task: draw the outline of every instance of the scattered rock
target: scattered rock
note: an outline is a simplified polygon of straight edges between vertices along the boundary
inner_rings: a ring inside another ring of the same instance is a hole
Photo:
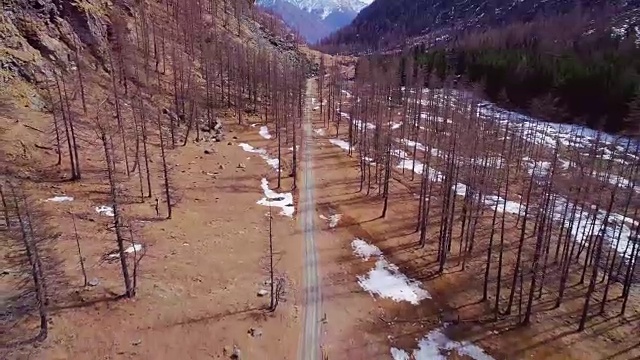
[[[211,149],[205,149],[204,152],[206,154],[213,154],[215,151]]]
[[[219,167],[220,170],[224,170],[225,168],[226,167],[222,164],[220,164]]]
[[[239,348],[235,345],[233,347],[233,351],[230,357],[232,359],[236,359],[236,360],[240,359],[241,355],[241,352]]]
[[[93,279],[89,280],[87,284],[92,287],[98,286],[100,282],[99,281],[97,278],[91,278]]]
[[[232,138],[233,140],[237,140],[239,138],[237,136],[233,136]]]
[[[223,356],[229,356],[230,354],[230,350],[229,346],[224,346],[223,349]]]
[[[208,126],[205,125],[201,127],[201,131],[204,132],[208,133],[209,132],[211,131],[211,128]]]
[[[3,275],[7,275],[11,274],[11,270],[9,269],[3,269],[0,274]]]
[[[255,328],[251,327],[248,332],[252,337],[261,337],[262,335],[262,330],[259,328]]]
[[[233,143],[234,142],[230,141],[226,144],[229,145],[233,145]]]
[[[258,291],[257,296],[259,297],[263,297],[270,293],[265,289],[262,289]]]
[[[133,340],[132,345],[136,346],[141,344],[142,340],[140,339],[138,339],[134,341]]]
[[[244,169],[246,168],[246,165],[243,163],[239,163],[237,166],[237,168]]]
[[[449,323],[453,323],[455,324],[459,322],[459,316],[457,313],[449,311],[445,311],[441,313],[441,318],[442,322]]]

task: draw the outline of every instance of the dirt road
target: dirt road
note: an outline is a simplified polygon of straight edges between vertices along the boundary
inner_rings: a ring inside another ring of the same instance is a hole
[[[314,92],[315,84],[313,79],[308,79],[307,84],[307,96],[302,136],[303,142],[302,153],[302,187],[300,203],[300,224],[305,241],[304,252],[305,261],[304,268],[304,285],[305,289],[304,306],[304,323],[302,345],[300,349],[300,359],[313,360],[320,358],[320,335],[322,300],[321,285],[318,268],[318,258],[314,236],[316,212],[315,207],[315,181],[313,171],[313,160],[312,155],[313,139],[310,115],[313,106],[312,99]]]

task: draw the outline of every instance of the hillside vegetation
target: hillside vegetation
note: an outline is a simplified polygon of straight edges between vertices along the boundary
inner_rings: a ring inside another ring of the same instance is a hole
[[[260,269],[237,269],[232,261],[222,272],[217,268],[225,259],[192,261],[201,254],[210,253],[212,245],[233,249],[235,244],[218,245],[231,231],[225,226],[214,232],[196,219],[211,221],[241,212],[250,221],[263,221],[263,212],[245,213],[248,206],[257,206],[251,197],[235,196],[233,206],[199,207],[198,188],[225,199],[224,187],[253,180],[222,171],[230,161],[247,158],[235,143],[241,133],[225,136],[254,122],[277,124],[277,133],[296,136],[292,121],[297,121],[306,77],[313,69],[291,32],[280,20],[255,8],[249,1],[188,1],[8,0],[0,17],[0,272],[0,359],[38,354],[43,358],[105,358],[121,352],[113,346],[119,336],[129,339],[140,332],[140,324],[156,320],[180,321],[225,280],[215,275],[238,276],[243,272],[254,274],[248,279],[235,281],[245,290]],[[256,225],[244,236],[248,249],[239,250],[258,267],[264,238]],[[188,353],[189,345],[158,340],[172,349],[154,346],[152,341],[137,348],[145,358],[158,358],[158,353]],[[279,169],[296,164],[295,151],[278,153],[278,186],[287,174]],[[237,296],[215,296],[215,305],[203,307],[207,311],[228,311]],[[202,286],[183,287],[202,272],[209,274]],[[161,331],[150,335],[157,340],[175,333]],[[203,242],[199,237],[215,234],[215,242]],[[279,319],[291,322],[288,310]],[[113,336],[110,343],[102,343],[102,336]],[[252,169],[259,185],[259,167]],[[190,306],[179,306],[189,298]],[[45,341],[42,347],[29,346]],[[185,165],[194,166],[188,174]],[[193,252],[186,252],[191,241]]]

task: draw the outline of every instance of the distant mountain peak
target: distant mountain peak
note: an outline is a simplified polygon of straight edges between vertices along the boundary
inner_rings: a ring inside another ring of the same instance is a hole
[[[314,42],[326,36],[340,28],[349,24],[359,12],[375,0],[257,0],[258,5],[270,9],[279,14],[290,27],[295,29],[310,42]]]
[[[352,12],[357,14],[361,10],[374,1],[372,0],[284,0],[295,6],[310,13],[318,13],[322,19],[327,18],[332,12]]]

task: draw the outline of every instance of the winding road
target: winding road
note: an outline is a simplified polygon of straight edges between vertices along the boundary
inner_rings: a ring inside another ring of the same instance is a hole
[[[302,344],[299,359],[304,360],[313,360],[320,359],[320,337],[322,302],[321,284],[319,276],[318,261],[314,234],[315,230],[315,181],[313,173],[313,163],[312,152],[313,142],[311,118],[313,104],[311,100],[313,96],[315,86],[314,79],[308,79],[307,83],[305,112],[302,136],[303,149],[302,160],[302,187],[300,203],[300,215],[301,227],[304,238],[304,322]]]

